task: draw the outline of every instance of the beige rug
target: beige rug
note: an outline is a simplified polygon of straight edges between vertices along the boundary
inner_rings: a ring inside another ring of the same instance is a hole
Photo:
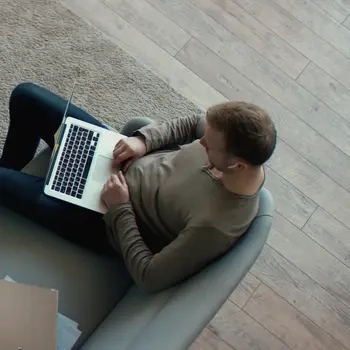
[[[118,128],[127,120],[134,116],[147,115],[157,120],[168,119],[191,113],[199,113],[197,107],[176,92],[163,81],[141,65],[95,29],[53,0],[0,0],[0,155],[8,125],[8,99],[12,90],[19,82],[34,81],[66,97],[69,95],[74,79],[78,84],[73,102],[82,107],[96,117]]]

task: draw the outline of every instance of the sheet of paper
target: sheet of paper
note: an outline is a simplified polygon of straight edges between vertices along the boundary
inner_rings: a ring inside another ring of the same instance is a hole
[[[77,328],[77,323],[71,320],[65,316],[61,314],[58,314],[58,332],[57,336],[58,342],[58,350],[71,350],[74,345],[79,337],[81,333]]]
[[[58,312],[57,317],[57,350],[71,350],[74,345],[80,336],[81,332],[78,328],[78,323],[70,319],[64,315]],[[5,280],[7,281],[17,283],[10,276],[6,275]]]
[[[59,134],[62,126],[60,126],[56,132],[54,136],[54,146],[52,151],[50,161],[51,159],[51,162],[54,157],[58,149],[58,142],[57,144]]]
[[[57,143],[59,134],[62,126],[60,126],[57,130],[55,134],[54,135],[54,141],[56,145]]]

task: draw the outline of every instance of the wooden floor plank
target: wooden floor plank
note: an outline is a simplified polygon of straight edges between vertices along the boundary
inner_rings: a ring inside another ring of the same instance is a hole
[[[124,19],[152,40],[171,55],[175,55],[178,51],[189,39],[190,35],[158,11],[145,0],[102,0]]]
[[[350,31],[342,25],[322,9],[310,0],[275,0],[278,4],[305,25],[335,48],[348,57],[350,57]]]
[[[306,349],[311,350],[346,350],[343,346],[293,307],[281,298],[269,288],[262,283],[254,293],[244,308],[247,313],[266,327],[270,331],[280,339],[284,341],[291,349],[298,350],[302,350]]]
[[[242,42],[230,32],[213,20],[187,0],[178,1],[148,0],[156,7],[214,52],[286,107],[300,118],[313,127],[322,135],[326,137],[335,145],[345,153],[350,156],[350,122],[345,120],[292,79],[251,48]]]
[[[192,0],[194,3],[220,24],[226,28],[248,45],[264,56],[272,63],[293,78],[296,78],[309,62],[309,60],[279,37],[263,25],[248,13],[230,0]]]
[[[325,209],[350,229],[350,193],[341,187],[331,179],[305,159],[300,157],[297,153],[286,144],[280,140],[273,156],[268,163],[271,168],[293,185],[317,204]]]
[[[342,23],[346,18],[349,13],[350,15],[350,1],[348,0],[331,0],[333,1],[325,0],[313,0],[313,2],[324,10],[339,22]]]
[[[307,197],[270,168],[266,166],[266,178],[265,187],[269,190],[273,197],[275,202],[275,210],[284,216],[299,228],[302,228],[317,207],[317,204]]]
[[[350,345],[350,308],[347,307],[303,272],[268,245],[266,245],[252,269],[251,272],[260,279],[266,285],[323,329],[340,342],[346,347]]]
[[[232,0],[260,21],[267,27],[274,32],[316,64],[345,86],[350,88],[350,80],[349,59],[338,51],[334,49],[331,45],[308,28],[288,12],[281,7],[274,0]]]
[[[339,222],[322,208],[317,208],[303,229],[305,233],[317,242],[324,247],[346,265],[350,268],[350,230]]]
[[[227,301],[211,322],[208,327],[213,332],[227,343],[233,346],[237,350],[250,350],[254,349],[259,350],[290,350],[290,348],[269,332],[262,326],[231,302]]]
[[[280,215],[276,213],[273,224],[272,230],[268,239],[268,244],[283,256],[304,272],[350,308],[350,269],[313,240],[303,232]]]
[[[345,168],[350,168],[350,158],[327,140],[298,118],[269,95],[253,83],[195,39],[191,39],[189,43],[180,51],[176,57],[185,65],[218,91],[227,98],[231,100],[242,100],[255,103],[264,108],[270,113],[276,125],[279,137],[318,167],[329,176],[348,190],[350,190],[350,172],[340,171],[334,171],[334,167]]]
[[[349,121],[350,121],[350,90],[342,85],[336,80],[329,75],[313,63],[310,63],[307,67],[297,79],[298,83],[299,83],[343,117]]]
[[[197,337],[197,338],[194,343],[190,346],[189,350],[236,350],[231,346],[227,344],[221,339],[211,331],[207,328]]]
[[[73,12],[80,16],[105,34],[119,46],[127,52],[133,57],[137,59],[176,90],[186,97],[201,108],[206,108],[214,104],[222,102],[226,100],[223,96],[187,68],[180,63],[169,54],[107,7],[100,0],[65,0],[65,6]]]
[[[248,272],[246,275],[231,295],[229,299],[239,307],[242,308],[248,300],[260,283],[260,280],[250,273]]]

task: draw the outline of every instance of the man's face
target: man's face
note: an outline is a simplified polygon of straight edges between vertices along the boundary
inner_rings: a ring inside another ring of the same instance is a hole
[[[214,129],[207,124],[206,127],[204,136],[201,138],[200,143],[205,149],[207,153],[209,162],[213,166],[218,170],[222,172],[227,172],[228,167],[235,164],[235,160],[232,156],[227,153],[225,141],[224,134]]]

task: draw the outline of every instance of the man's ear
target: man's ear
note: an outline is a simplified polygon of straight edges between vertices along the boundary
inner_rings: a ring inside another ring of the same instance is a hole
[[[230,164],[233,164],[227,168],[229,169],[233,169],[235,168],[241,170],[242,170],[246,169],[248,165],[244,160],[235,158],[232,158],[232,160],[230,160]]]
[[[243,159],[239,159],[238,161],[239,165],[238,168],[242,170],[244,170],[250,167],[250,164],[244,160]]]

